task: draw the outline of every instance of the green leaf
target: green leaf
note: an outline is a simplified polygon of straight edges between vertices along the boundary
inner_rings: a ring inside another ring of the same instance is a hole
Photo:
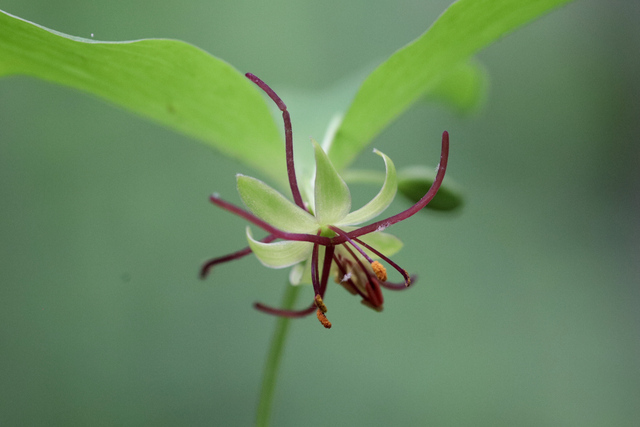
[[[312,140],[315,152],[316,166],[316,172],[314,194],[315,198],[314,213],[320,224],[324,225],[337,223],[345,217],[349,212],[351,208],[351,196],[347,185],[334,168],[325,152],[315,140]]]
[[[296,205],[280,193],[260,180],[245,175],[237,174],[237,186],[240,196],[244,203],[251,212],[258,217],[273,226],[283,231],[297,233],[315,233],[319,227],[315,217]]]
[[[102,42],[70,36],[48,29],[0,11],[0,75],[22,74],[69,86],[92,94],[208,143],[226,155],[237,159],[281,181],[285,179],[283,145],[277,128],[263,96],[254,85],[232,66],[187,43],[174,40],[151,39],[125,42]]]
[[[309,242],[293,241],[288,240],[271,243],[265,243],[254,239],[251,232],[250,227],[246,227],[246,233],[248,242],[251,249],[262,264],[270,268],[283,268],[291,266],[305,260],[310,257],[313,249],[313,244]]]
[[[397,181],[396,170],[394,165],[390,158],[378,150],[374,149],[375,153],[383,157],[386,169],[386,173],[384,183],[378,194],[369,202],[361,208],[348,214],[339,224],[354,225],[363,223],[371,219],[376,217],[384,211],[392,202],[397,192]]]
[[[571,0],[459,0],[451,5],[425,33],[413,42],[398,51],[369,75],[358,91],[340,126],[330,150],[329,155],[335,167],[340,171],[349,165],[361,150],[392,121],[419,99],[437,87],[439,83],[477,52],[506,34],[534,19]]]
[[[436,170],[421,166],[413,166],[402,169],[398,175],[398,189],[401,194],[406,197],[414,204],[425,195],[435,180]],[[460,190],[456,184],[452,182],[447,176],[444,180],[436,195],[425,208],[446,211],[450,211],[461,207],[463,203],[463,198]]]
[[[476,61],[470,61],[461,63],[442,79],[438,83],[432,90],[426,93],[425,101],[441,102],[448,105],[461,114],[468,114],[477,111],[482,105],[486,99],[486,95],[488,86],[488,74],[483,66]]]

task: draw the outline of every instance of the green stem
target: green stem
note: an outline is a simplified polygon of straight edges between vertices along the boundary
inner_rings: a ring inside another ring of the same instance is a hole
[[[261,427],[267,427],[269,424],[274,393],[277,380],[277,375],[284,348],[284,346],[291,319],[284,317],[278,317],[275,330],[270,345],[264,370],[256,418],[256,426]],[[291,309],[295,302],[300,287],[287,284],[282,304],[282,309]]]

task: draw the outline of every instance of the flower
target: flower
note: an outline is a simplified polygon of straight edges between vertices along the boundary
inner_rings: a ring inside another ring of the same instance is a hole
[[[285,104],[272,89],[253,74],[247,73],[247,77],[265,91],[282,111],[285,131],[285,143],[287,170],[293,202],[262,181],[245,175],[237,174],[237,188],[246,210],[225,201],[215,194],[209,197],[212,203],[241,217],[266,231],[268,235],[260,240],[254,239],[250,226],[245,230],[249,246],[231,254],[208,261],[201,269],[201,277],[205,277],[213,266],[254,253],[262,264],[271,268],[291,267],[290,280],[292,284],[312,283],[314,291],[314,300],[308,308],[301,310],[282,310],[256,303],[255,307],[263,312],[288,317],[302,317],[315,311],[319,320],[326,328],[332,327],[326,316],[327,309],[323,299],[330,276],[351,293],[360,296],[363,304],[377,311],[382,311],[383,299],[381,287],[397,290],[408,288],[415,279],[389,258],[403,246],[396,237],[383,232],[386,228],[415,214],[429,203],[438,191],[446,171],[450,138],[445,130],[442,136],[441,158],[434,183],[425,195],[412,207],[400,213],[364,226],[356,227],[377,217],[390,205],[397,191],[397,180],[395,166],[389,157],[374,149],[385,161],[386,175],[382,188],[372,200],[360,209],[351,212],[351,196],[347,186],[320,145],[312,140],[316,163],[313,197],[305,203],[299,189],[294,165],[291,121]],[[404,278],[402,283],[388,283],[386,269],[378,258],[397,271]]]

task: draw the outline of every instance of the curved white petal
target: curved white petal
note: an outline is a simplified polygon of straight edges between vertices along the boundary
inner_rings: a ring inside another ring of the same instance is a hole
[[[310,257],[313,249],[313,244],[309,242],[291,241],[287,240],[270,243],[265,243],[255,240],[252,235],[248,226],[246,231],[248,243],[251,249],[262,264],[271,268],[283,268],[291,266],[304,260]]]
[[[384,184],[378,194],[369,202],[363,207],[348,214],[345,218],[340,221],[339,225],[353,225],[360,224],[378,216],[390,205],[396,195],[398,182],[395,167],[391,159],[383,153],[375,149],[373,151],[384,159],[386,170],[386,175]]]

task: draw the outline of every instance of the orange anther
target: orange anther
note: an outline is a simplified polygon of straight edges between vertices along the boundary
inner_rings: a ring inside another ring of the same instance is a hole
[[[387,281],[387,274],[386,270],[383,265],[379,262],[374,260],[371,264],[371,266],[378,279],[382,281]]]
[[[327,308],[323,301],[321,296],[318,294],[316,294],[315,297],[315,304],[319,310],[320,309],[323,313],[326,313],[327,312]]]
[[[321,310],[322,309],[318,309],[316,315],[317,313],[317,317],[320,322],[325,328],[330,329],[332,325],[325,315]]]

